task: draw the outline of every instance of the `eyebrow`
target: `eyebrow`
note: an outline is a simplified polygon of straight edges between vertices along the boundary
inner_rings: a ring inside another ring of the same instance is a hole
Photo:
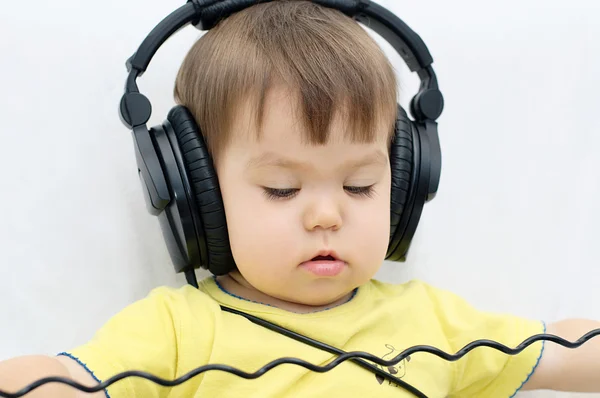
[[[275,167],[292,169],[297,170],[306,170],[312,168],[312,164],[282,157],[274,152],[267,152],[249,160],[246,166],[248,169],[265,167]],[[354,169],[373,164],[387,165],[388,161],[387,156],[381,150],[377,150],[369,154],[360,158],[351,160],[339,166],[342,168],[349,168]]]

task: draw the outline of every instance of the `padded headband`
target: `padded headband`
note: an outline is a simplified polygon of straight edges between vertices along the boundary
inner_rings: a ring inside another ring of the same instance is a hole
[[[387,41],[399,54],[412,72],[416,72],[422,82],[420,91],[439,92],[436,78],[431,66],[433,59],[422,39],[399,18],[387,9],[369,0],[312,0],[317,4],[338,10],[367,26]],[[221,20],[252,5],[273,1],[274,0],[188,0],[188,2],[162,20],[150,33],[141,44],[135,53],[127,61],[127,71],[135,74],[128,82],[125,92],[137,92],[135,78],[142,75],[160,46],[173,34],[181,28],[190,23],[202,30],[209,30]],[[433,106],[425,107],[425,115],[421,118],[435,120],[440,115],[443,106],[441,96],[436,96]]]
[[[428,66],[432,64],[433,59],[426,46],[419,36],[394,14],[381,6],[368,0],[313,0],[313,2],[329,8],[337,9],[373,30],[393,46],[413,73],[417,72],[422,81],[431,76],[427,71]],[[156,26],[142,43],[134,55],[127,61],[128,71],[132,68],[138,70],[138,77],[146,70],[153,56],[166,39],[182,27],[190,23],[202,30],[210,30],[221,20],[252,5],[269,2],[274,0],[189,0],[185,5],[176,10],[164,19]],[[434,78],[426,87],[438,89]]]

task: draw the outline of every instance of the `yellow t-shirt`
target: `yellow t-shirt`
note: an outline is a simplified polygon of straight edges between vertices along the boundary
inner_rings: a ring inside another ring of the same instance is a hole
[[[147,297],[127,307],[107,322],[88,343],[63,354],[76,358],[101,382],[127,369],[145,371],[168,380],[179,378],[197,367],[208,364],[224,364],[252,373],[279,357],[296,357],[323,367],[337,357],[255,324],[241,316],[222,311],[220,304],[246,312],[346,351],[365,351],[385,359],[391,359],[407,348],[416,345],[431,345],[452,354],[475,339],[493,339],[513,348],[531,335],[545,332],[544,323],[507,315],[480,312],[457,296],[419,281],[402,284],[389,284],[374,280],[359,288],[349,302],[327,310],[305,314],[294,313],[233,296],[221,289],[212,276],[201,281],[199,290],[189,286],[178,288],[162,287],[154,289]],[[249,380],[221,371],[209,370],[176,387],[167,388],[141,378],[126,378],[110,386],[106,393],[109,398],[136,397],[236,398],[303,397],[413,397],[412,394],[350,361],[346,361],[329,372],[319,373],[291,364],[277,366],[260,377]],[[456,362],[448,362],[431,354],[420,352],[410,356],[394,367],[386,370],[431,398],[456,397],[512,397],[531,374],[541,356],[544,342],[536,342],[518,355],[510,356],[489,347],[478,347]]]

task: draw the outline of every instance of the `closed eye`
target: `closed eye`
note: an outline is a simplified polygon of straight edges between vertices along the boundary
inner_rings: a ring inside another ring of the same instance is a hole
[[[295,196],[301,189],[295,188],[275,188],[263,187],[263,191],[266,196],[268,200],[289,199]],[[353,195],[365,197],[372,197],[374,192],[374,184],[369,186],[344,186],[344,190],[349,193]]]
[[[374,183],[373,185],[367,186],[363,186],[359,187],[355,186],[345,186],[344,189],[351,194],[361,196],[368,197],[372,197],[372,196],[374,192],[373,186],[374,188]]]
[[[287,199],[292,197],[296,195],[299,189],[293,188],[285,189],[275,188],[263,187],[264,194],[266,195],[267,199],[272,200],[283,199]]]

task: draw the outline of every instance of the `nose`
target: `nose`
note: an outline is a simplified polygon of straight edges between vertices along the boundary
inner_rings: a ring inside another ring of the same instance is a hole
[[[318,229],[326,229],[337,230],[342,227],[343,220],[342,207],[340,203],[331,197],[323,197],[313,201],[305,209],[303,220],[304,226],[306,230],[310,231]]]

